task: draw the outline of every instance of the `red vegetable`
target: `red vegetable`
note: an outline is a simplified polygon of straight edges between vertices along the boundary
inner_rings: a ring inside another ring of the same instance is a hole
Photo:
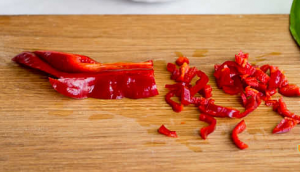
[[[48,51],[37,51],[33,53],[29,52],[22,53],[11,59],[20,64],[43,71],[53,76],[59,78],[57,79],[49,78],[50,82],[55,89],[62,94],[70,97],[80,99],[90,97],[108,99],[118,99],[123,97],[132,98],[142,98],[154,96],[158,94],[154,77],[153,65],[151,61],[142,63],[116,63],[114,67],[112,64],[102,64],[101,70],[94,68],[89,68],[88,64],[101,64],[85,56]],[[81,71],[81,73],[71,73],[74,72],[78,72]],[[64,71],[60,70],[65,67]],[[88,73],[82,73],[83,71]],[[103,66],[105,66],[105,71]],[[116,71],[115,69],[120,69]]]
[[[52,66],[60,71],[69,72],[67,73],[93,72],[93,73],[97,72],[110,70],[127,69],[152,69],[153,65],[152,61],[145,62],[139,63],[120,63],[104,64],[97,62],[94,60],[86,56],[75,54],[66,53],[53,51],[35,51],[33,53],[46,62]]]
[[[296,120],[291,118],[286,117],[274,128],[273,133],[279,134],[277,133],[284,133],[289,131],[297,125],[300,122]]]
[[[284,86],[279,89],[279,93],[285,96],[291,97],[294,96],[300,96],[300,88],[297,86],[293,84],[288,85]]]
[[[246,124],[244,120],[241,121],[241,122],[236,125],[232,132],[232,139],[236,146],[241,149],[245,149],[248,148],[248,145],[243,142],[239,139],[238,134],[242,132],[246,129]]]
[[[167,93],[165,97],[166,102],[170,105],[175,112],[181,112],[183,109],[183,105],[176,102],[171,99],[175,94],[175,91],[171,91]]]
[[[198,107],[200,111],[201,112],[209,115],[215,117],[228,117],[230,118],[238,116],[240,112],[237,110],[233,108],[219,106],[214,104],[214,102],[213,100],[209,100],[207,104],[201,105]]]
[[[179,66],[183,65],[185,63],[189,64],[189,59],[187,58],[188,57],[183,56],[179,57],[176,61],[176,64]]]
[[[176,131],[171,131],[168,129],[163,125],[158,129],[158,132],[165,135],[169,137],[173,137],[177,138],[178,137]]]
[[[210,124],[209,126],[201,128],[200,133],[201,137],[204,139],[206,139],[208,135],[214,131],[216,126],[216,119],[215,119],[212,117],[208,115],[202,114],[200,114],[199,120],[202,121],[204,121],[208,123],[209,124]]]

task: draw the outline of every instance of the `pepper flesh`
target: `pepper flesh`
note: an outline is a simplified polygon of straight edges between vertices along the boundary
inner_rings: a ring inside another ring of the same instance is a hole
[[[171,131],[164,126],[163,124],[158,130],[158,132],[169,137],[173,137],[177,138],[178,137],[176,131]]]
[[[244,120],[242,120],[242,121],[238,123],[235,127],[232,132],[232,139],[235,144],[238,148],[243,150],[244,149],[248,148],[248,145],[243,142],[239,139],[238,134],[242,132],[246,129],[246,124]]]
[[[215,119],[212,117],[208,115],[204,114],[200,114],[199,119],[200,121],[204,121],[208,123],[210,125],[202,128],[201,127],[200,133],[201,137],[205,140],[209,134],[210,134],[215,130],[216,124],[216,119]]]

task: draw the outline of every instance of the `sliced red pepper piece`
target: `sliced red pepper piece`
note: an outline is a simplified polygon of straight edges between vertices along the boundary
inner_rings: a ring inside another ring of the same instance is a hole
[[[254,77],[246,77],[248,78],[244,79],[244,82],[249,86],[254,87],[258,87],[259,85],[259,84],[258,80]]]
[[[175,94],[176,91],[171,91],[167,93],[165,97],[166,102],[170,105],[175,112],[181,112],[183,109],[183,105],[176,102],[171,99]]]
[[[236,63],[242,67],[245,67],[246,66],[248,62],[248,58],[249,54],[247,53],[244,54],[241,50],[239,53],[240,54],[235,55],[235,59]]]
[[[158,129],[158,132],[169,137],[172,137],[177,138],[178,137],[176,131],[171,131],[168,129],[163,125]]]
[[[270,78],[264,71],[258,68],[256,68],[256,70],[254,74],[254,77],[264,84],[267,84],[269,82]]]
[[[289,131],[297,125],[300,122],[296,120],[291,118],[286,117],[274,128],[273,133],[279,134],[280,133],[285,133]]]
[[[176,65],[172,63],[168,63],[167,66],[167,70],[172,73],[176,70]]]
[[[201,112],[210,115],[214,117],[227,117],[231,118],[237,116],[240,112],[237,110],[233,108],[226,107],[220,106],[214,104],[214,101],[210,101],[205,105],[201,105],[198,107],[200,111]]]
[[[223,86],[233,86],[234,82],[234,81],[230,76],[230,69],[226,64],[222,70],[221,68],[220,77],[221,78],[217,79],[217,83],[219,88],[223,88]]]
[[[184,79],[185,84],[186,83],[190,83],[194,77],[195,77],[197,72],[197,68],[195,67],[191,68],[190,68],[188,72],[185,74]]]
[[[216,124],[216,119],[208,115],[204,114],[200,114],[199,119],[200,121],[204,121],[208,123],[209,124],[211,125],[201,128],[200,133],[201,137],[205,140],[209,134],[210,134],[215,130]]]
[[[176,61],[176,64],[179,66],[183,65],[185,63],[189,64],[189,59],[187,58],[188,57],[183,56],[179,57]]]
[[[186,86],[182,86],[181,97],[181,104],[185,105],[186,106],[192,103],[192,102],[191,96],[189,88],[185,87]]]
[[[291,84],[285,86],[280,88],[279,89],[279,93],[285,96],[291,97],[296,96],[300,96],[300,89],[297,85]]]
[[[267,64],[260,67],[260,69],[264,72],[266,73],[270,67],[271,66]]]
[[[86,56],[75,54],[66,53],[53,51],[36,51],[33,53],[37,55],[37,56],[45,61],[53,67],[61,71],[72,73],[91,72],[95,73],[96,72],[111,70],[128,69],[153,69],[153,62],[151,61],[144,62],[138,63],[120,63],[104,64],[97,62],[94,60]]]
[[[206,85],[203,89],[199,91],[199,95],[200,93],[203,97],[208,98],[212,97],[212,87],[210,85]]]
[[[293,113],[288,110],[285,103],[284,104],[283,99],[281,96],[280,99],[278,101],[278,105],[277,112],[281,115],[285,117],[287,117],[300,121],[300,116]]]
[[[134,99],[143,98],[154,96],[158,94],[158,93],[153,75],[153,71],[149,70],[143,70],[141,71],[117,71],[102,73],[92,76],[87,76],[83,78],[79,78],[75,77],[69,78],[49,79],[52,85],[55,90],[64,95],[74,98],[80,99],[88,97],[104,99],[119,99],[125,97]]]
[[[187,63],[183,63],[180,67],[180,73],[179,77],[176,78],[175,81],[180,82],[184,81],[184,79],[187,72],[188,74],[189,69],[189,65]]]
[[[238,123],[235,127],[232,132],[232,139],[235,144],[238,148],[243,149],[241,150],[248,148],[248,145],[243,142],[239,139],[238,134],[242,132],[246,129],[246,124],[244,120],[242,120],[242,121]]]
[[[193,96],[206,86],[209,80],[208,76],[203,72],[199,70],[196,73],[198,77],[201,77],[199,78],[201,79],[197,80],[196,85],[190,88],[190,92],[191,96]]]
[[[270,66],[270,72],[271,74],[269,82],[268,90],[272,90],[277,89],[280,85],[282,78],[282,74],[280,70],[276,67],[272,66]]]
[[[277,100],[267,100],[266,102],[265,100],[265,105],[268,106],[273,106],[279,103],[278,102]]]

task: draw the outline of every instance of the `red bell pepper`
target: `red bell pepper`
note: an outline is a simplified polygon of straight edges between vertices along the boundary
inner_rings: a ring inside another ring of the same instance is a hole
[[[286,117],[274,128],[273,133],[279,134],[280,133],[284,133],[289,131],[297,125],[300,122],[296,120],[291,118]]]
[[[118,68],[119,70],[104,70],[92,72],[91,70],[86,73],[68,73],[64,71],[73,72],[88,69],[83,65],[82,67],[81,63],[99,64],[86,56],[74,55],[55,52],[38,51],[33,53],[27,52],[22,53],[13,58],[12,60],[20,64],[43,71],[59,79],[55,79],[49,78],[50,82],[55,89],[62,94],[74,98],[80,99],[90,97],[108,99],[118,99],[123,97],[132,98],[142,98],[154,96],[158,94],[155,82],[152,62],[138,63],[137,64],[129,63],[126,67],[125,63],[121,65],[117,65],[114,69]],[[59,69],[63,67],[64,63],[67,67],[63,72]],[[63,64],[54,64],[60,62]],[[48,60],[51,65],[47,64]],[[142,69],[139,67],[146,67]],[[74,67],[74,70],[70,68]]]
[[[283,102],[283,98],[281,96],[280,99],[278,101],[278,108],[276,109],[279,114],[285,117],[287,117],[300,121],[300,116],[293,113],[288,110],[286,104]]]
[[[209,134],[213,132],[215,130],[216,124],[216,119],[215,119],[212,117],[208,115],[202,114],[200,114],[199,119],[200,121],[204,121],[208,123],[210,125],[202,128],[201,127],[200,133],[201,137],[205,140]]]
[[[174,101],[171,99],[175,94],[176,91],[170,91],[166,94],[165,98],[166,102],[170,105],[175,112],[181,112],[183,109],[183,104],[178,103]]]
[[[199,91],[199,95],[200,93],[204,98],[208,98],[212,97],[212,87],[210,85],[206,85],[203,89]]]
[[[173,137],[177,138],[178,137],[176,131],[171,131],[164,126],[163,124],[158,130],[158,132],[169,137]]]
[[[215,105],[213,100],[209,100],[207,104],[201,105],[198,107],[201,113],[207,114],[214,117],[228,117],[230,118],[238,116],[240,112],[237,110],[233,108],[226,107]]]
[[[75,54],[66,53],[53,51],[35,51],[33,53],[46,62],[52,66],[60,71],[71,73],[91,72],[93,73],[103,71],[111,70],[130,69],[152,69],[153,67],[153,62],[151,61],[144,62],[138,63],[120,63],[104,64],[97,62],[94,60],[86,56]]]
[[[300,88],[296,85],[292,84],[288,84],[290,85],[287,85],[283,87],[279,88],[279,93],[285,96],[291,97],[294,96],[300,96]]]
[[[236,146],[241,149],[245,149],[248,148],[248,145],[243,142],[239,139],[238,134],[242,132],[246,129],[246,124],[244,120],[241,121],[241,122],[236,125],[232,132],[232,139]]]
[[[235,55],[235,59],[236,63],[242,67],[245,67],[246,66],[248,62],[248,58],[249,54],[247,53],[244,54],[241,50],[239,53],[240,54]]]
[[[183,56],[179,57],[176,61],[176,64],[179,66],[183,65],[185,63],[189,64],[189,59],[187,58],[188,57]]]
[[[199,78],[201,79],[197,80],[196,85],[195,85],[192,87],[190,89],[191,96],[193,96],[206,86],[209,80],[208,76],[203,72],[199,70],[196,73],[198,77],[201,77]]]

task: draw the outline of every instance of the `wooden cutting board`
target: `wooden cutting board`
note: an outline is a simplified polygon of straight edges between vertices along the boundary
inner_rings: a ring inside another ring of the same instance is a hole
[[[207,140],[202,140],[198,133],[200,128],[208,124],[198,120],[199,112],[194,106],[185,107],[182,113],[174,113],[163,99],[167,91],[163,85],[173,83],[166,69],[167,62],[174,62],[178,54],[184,54],[190,58],[191,66],[195,66],[208,74],[213,90],[213,97],[219,105],[234,107],[243,110],[238,97],[225,94],[216,87],[213,76],[213,65],[234,59],[234,55],[241,50],[250,53],[250,62],[257,65],[272,64],[280,67],[285,73],[290,82],[300,85],[300,52],[289,32],[289,15],[271,15],[183,16],[156,16],[0,16],[0,171],[145,171],[229,171],[300,171],[300,154],[296,147],[300,142],[300,126],[285,134],[272,134],[271,131],[283,118],[263,104],[254,112],[245,118],[247,125],[246,131],[240,134],[240,138],[249,145],[249,149],[241,151],[235,147],[230,138],[230,133],[240,119],[217,119],[217,129]],[[104,63],[109,62],[130,61],[137,62],[153,59],[159,95],[151,98],[136,100],[127,99],[117,100],[107,100],[91,99],[77,100],[66,97],[53,90],[44,73],[22,67],[12,62],[11,58],[20,52],[34,50],[54,50],[86,55]],[[160,124],[164,124],[169,128],[178,132],[179,138],[169,138],[157,133]],[[283,98],[289,109],[296,113],[300,113],[300,98]]]

